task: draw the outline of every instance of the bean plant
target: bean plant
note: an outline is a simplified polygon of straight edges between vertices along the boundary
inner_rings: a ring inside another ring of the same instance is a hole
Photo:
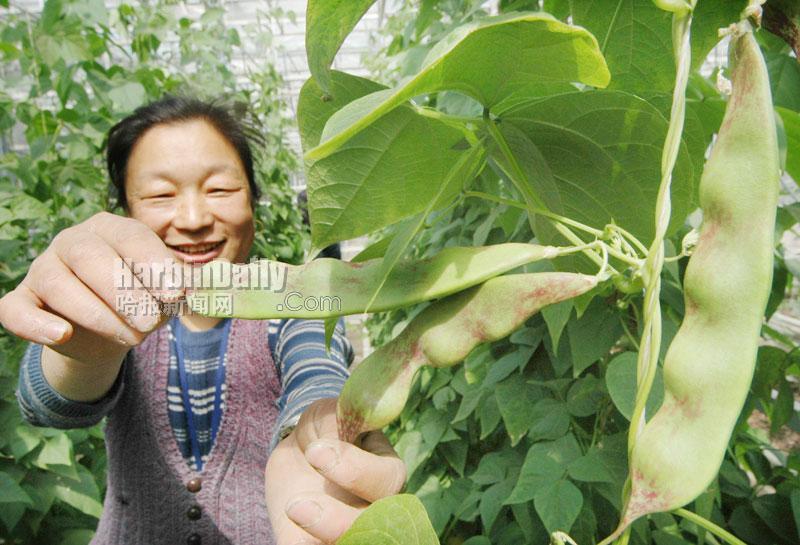
[[[726,514],[720,500],[748,488],[759,456],[739,442],[731,453],[731,437],[747,428],[746,417],[778,383],[782,406],[794,400],[783,375],[797,372],[792,342],[763,323],[783,298],[789,277],[779,264],[775,274],[776,235],[795,222],[777,213],[780,178],[797,179],[797,112],[779,105],[794,95],[777,86],[768,59],[780,47],[761,25],[786,38],[783,25],[797,24],[797,13],[784,3],[700,1],[544,2],[499,2],[500,14],[482,13],[482,2],[425,2],[390,47],[404,52],[388,85],[329,69],[339,47],[373,1],[308,2],[306,47],[312,76],[301,91],[298,113],[308,183],[313,248],[375,232],[375,242],[348,265],[322,259],[289,271],[292,287],[315,298],[341,296],[342,306],[294,310],[295,316],[332,319],[341,314],[399,309],[407,318],[381,334],[382,345],[355,368],[339,400],[340,437],[357,443],[362,433],[395,423],[397,446],[409,466],[409,488],[421,498],[428,513],[408,494],[378,502],[341,538],[340,543],[437,543],[437,533],[450,543],[695,543],[796,542],[800,512],[796,458],[781,456],[771,490],[759,482],[762,499]],[[262,319],[290,315],[273,292],[220,289],[233,297],[232,314]],[[729,50],[727,70],[717,75],[722,94],[694,71],[722,36]],[[429,463],[433,476],[418,470],[434,454],[457,475],[451,478]],[[475,460],[465,445],[476,437],[494,442]],[[775,429],[792,419],[792,409],[768,410]],[[243,267],[213,264],[235,274],[252,274],[265,263]],[[489,250],[518,258],[483,260]],[[190,302],[199,309],[208,293],[196,292]],[[763,346],[762,334],[789,349]]]

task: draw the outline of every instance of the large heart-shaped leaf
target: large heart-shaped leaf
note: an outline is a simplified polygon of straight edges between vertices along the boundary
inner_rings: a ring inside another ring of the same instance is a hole
[[[394,89],[355,101],[331,118],[319,146],[307,153],[306,157],[311,160],[319,160],[331,154],[365,128],[414,96],[444,90],[458,91],[476,100],[497,114],[529,97],[571,88],[570,83],[577,82],[598,87],[607,86],[610,76],[594,36],[582,28],[567,24],[543,13],[513,13],[472,22],[458,27],[433,47],[426,58],[419,73]]]
[[[321,160],[306,164],[313,245],[319,249],[336,242],[364,235],[430,208],[431,201],[445,203],[460,191],[462,179],[452,176],[462,171],[456,167],[465,152],[456,146],[464,137],[461,131],[441,121],[421,115],[409,104],[394,110],[361,132],[331,155]],[[326,101],[325,94],[313,79],[308,81],[301,92],[298,108],[298,115],[303,145],[310,146],[319,137],[321,124],[338,108],[380,86],[373,82],[338,72],[333,72],[331,86],[333,99]]]
[[[601,51],[605,56],[612,74],[612,80],[608,89],[622,89],[632,91],[671,92],[675,75],[671,34],[671,14],[656,7],[652,0],[588,0],[580,2],[570,2],[572,20],[593,32],[601,45]],[[692,64],[695,69],[702,64],[709,52],[719,42],[718,29],[739,20],[739,15],[746,5],[746,0],[705,0],[698,2],[693,15],[691,48],[692,52]]]
[[[322,89],[317,80],[313,77],[307,80],[300,91],[297,110],[297,121],[303,150],[307,151],[319,144],[325,124],[332,115],[352,101],[363,96],[385,89],[386,87],[374,81],[334,70],[330,75],[330,83],[328,92]]]
[[[661,150],[669,123],[654,106],[641,98],[623,92],[605,91],[592,91],[562,94],[531,102],[508,111],[503,117],[500,125],[515,155],[533,161],[537,152],[546,165],[533,165],[528,181],[549,208],[586,224],[601,228],[612,221],[632,232],[645,243],[651,240],[653,232],[653,212],[660,180]],[[674,171],[672,190],[673,227],[680,225],[692,207],[695,180],[699,175],[701,165],[694,165],[684,143]]]
[[[335,544],[339,545],[439,545],[439,541],[425,510],[424,506],[416,496],[408,494],[403,494],[382,499],[375,502],[357,518],[348,531],[343,534]]]
[[[348,35],[376,0],[308,0],[306,15],[306,45],[308,64],[311,73],[325,92],[331,92],[331,82],[329,69],[337,52]]]
[[[571,2],[573,21],[593,32],[600,44],[600,51],[605,57],[612,75],[609,88],[635,91],[640,90],[671,92],[674,80],[674,67],[671,38],[671,14],[657,8],[651,0],[587,0],[580,2]]]

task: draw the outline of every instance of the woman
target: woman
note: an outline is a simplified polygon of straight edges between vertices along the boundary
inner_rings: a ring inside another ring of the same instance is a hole
[[[141,312],[182,296],[182,281],[170,286],[155,285],[159,275],[138,275],[130,292],[139,305],[118,305],[115,277],[122,259],[154,270],[173,259],[192,266],[216,259],[245,262],[254,238],[253,209],[258,195],[248,143],[239,124],[223,109],[196,100],[168,97],[139,109],[109,131],[107,158],[110,176],[127,218],[103,212],[58,234],[44,253],[35,259],[20,285],[0,300],[0,322],[11,332],[31,342],[21,369],[18,396],[23,414],[32,424],[62,427],[89,426],[107,415],[106,442],[109,458],[108,485],[104,510],[93,545],[216,544],[266,544],[287,545],[333,543],[371,501],[400,491],[406,470],[382,433],[369,434],[359,447],[337,441],[334,402],[346,375],[347,343],[339,327],[330,356],[325,353],[322,323],[296,320],[272,324],[186,315],[171,319],[161,313]],[[271,453],[271,444],[284,437]]]

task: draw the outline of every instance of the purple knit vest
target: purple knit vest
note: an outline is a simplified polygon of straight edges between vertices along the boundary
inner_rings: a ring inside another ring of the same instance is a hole
[[[108,485],[103,512],[92,545],[275,545],[265,506],[264,473],[272,434],[278,414],[276,401],[280,394],[280,385],[268,345],[267,321],[234,320],[229,333],[226,379],[226,404],[216,441],[201,473],[191,469],[180,453],[168,420],[167,382],[170,347],[168,326],[160,328],[135,349],[125,366],[124,393],[108,419],[105,433],[108,456]],[[191,492],[197,480],[201,481],[199,491]]]

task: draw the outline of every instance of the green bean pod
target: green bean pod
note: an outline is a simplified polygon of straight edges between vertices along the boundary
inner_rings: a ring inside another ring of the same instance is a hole
[[[746,398],[753,374],[763,315],[771,285],[775,217],[780,175],[777,138],[768,76],[764,60],[748,23],[741,23],[731,41],[732,92],[719,133],[700,181],[700,204],[704,214],[699,240],[685,272],[685,318],[666,355],[664,367],[665,398],[663,404],[636,439],[630,465],[631,491],[618,532],[642,515],[679,508],[693,500],[705,490],[717,474],[734,427]]]
[[[190,290],[187,299],[193,312],[215,317],[235,317],[251,319],[286,318],[318,319],[368,312],[380,312],[450,295],[525,264],[559,255],[561,248],[519,243],[507,243],[482,247],[457,247],[444,249],[431,258],[401,262],[392,270],[374,302],[367,308],[371,297],[381,278],[381,258],[355,263],[323,258],[296,267],[265,259],[241,266],[224,261],[214,261],[204,265],[196,275],[194,290]]]
[[[521,326],[528,318],[547,305],[568,299],[586,292],[597,284],[597,277],[571,273],[529,273],[495,277],[482,284],[435,302],[418,314],[396,338],[379,348],[356,367],[340,395],[337,410],[340,439],[352,442],[363,432],[382,428],[399,416],[407,400],[414,376],[422,366],[449,367],[461,362],[479,344],[504,338]]]

